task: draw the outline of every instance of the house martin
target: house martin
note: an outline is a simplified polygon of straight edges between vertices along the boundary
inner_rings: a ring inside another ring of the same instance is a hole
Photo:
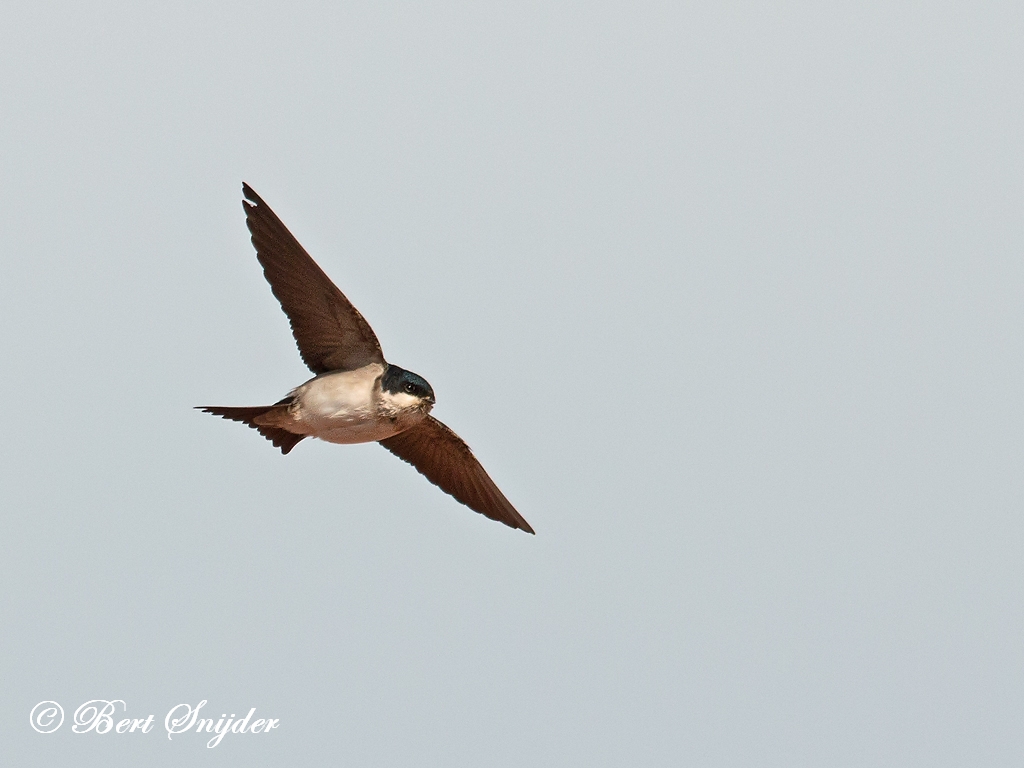
[[[533,529],[496,486],[466,444],[455,432],[429,414],[436,401],[430,384],[420,376],[385,361],[380,344],[369,324],[307,253],[272,210],[247,184],[243,184],[243,207],[254,248],[270,287],[288,318],[301,358],[315,376],[272,405],[252,407],[200,406],[204,412],[243,423],[258,431],[285,454],[307,436],[339,444],[378,442],[456,500],[491,519],[532,534]]]

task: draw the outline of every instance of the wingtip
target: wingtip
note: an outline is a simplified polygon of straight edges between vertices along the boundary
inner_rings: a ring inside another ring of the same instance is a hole
[[[515,529],[521,530],[532,535],[536,535],[535,531],[522,515],[509,504],[508,506],[511,513],[508,520],[503,520],[504,523]]]
[[[263,204],[263,200],[259,197],[248,183],[244,182],[242,183],[243,201],[243,207],[247,209]]]
[[[502,518],[490,518],[493,519],[497,519],[498,521],[515,530],[519,530],[532,535],[536,535],[535,531],[529,523],[520,515],[516,512],[514,516],[510,518],[500,519]]]

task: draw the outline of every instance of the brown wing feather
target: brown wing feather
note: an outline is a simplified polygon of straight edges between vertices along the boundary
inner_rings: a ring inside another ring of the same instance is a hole
[[[534,530],[516,510],[494,483],[463,440],[447,426],[429,415],[422,423],[393,437],[380,441],[381,445],[400,458],[412,465],[431,482],[463,504],[491,519],[532,534]]]
[[[368,323],[307,253],[270,208],[247,184],[243,184],[243,192],[246,199],[243,204],[252,241],[266,278],[289,320],[302,359],[315,374],[336,370],[354,370],[372,362],[383,363],[384,359],[379,342]]]

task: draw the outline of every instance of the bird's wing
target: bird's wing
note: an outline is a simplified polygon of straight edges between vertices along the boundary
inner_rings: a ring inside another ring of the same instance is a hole
[[[499,490],[463,440],[448,427],[429,415],[425,420],[416,426],[379,442],[388,450],[413,466],[431,482],[463,504],[489,518],[532,534],[534,530]]]
[[[316,374],[337,370],[354,370],[370,363],[383,363],[384,359],[379,342],[368,323],[307,253],[270,208],[247,184],[243,184],[243,206],[254,247],[266,278],[289,320],[302,360]]]

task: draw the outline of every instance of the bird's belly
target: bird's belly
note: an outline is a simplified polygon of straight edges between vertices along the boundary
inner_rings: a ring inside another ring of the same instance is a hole
[[[374,420],[361,422],[337,422],[323,425],[313,436],[325,441],[340,444],[349,444],[380,441],[396,434],[400,431],[391,421]]]
[[[295,404],[291,414],[294,421],[287,429],[331,442],[346,444],[378,441],[397,434],[401,429],[391,420],[379,414],[374,398],[375,382],[382,369],[375,364],[355,371],[324,375],[309,381],[294,392]]]

